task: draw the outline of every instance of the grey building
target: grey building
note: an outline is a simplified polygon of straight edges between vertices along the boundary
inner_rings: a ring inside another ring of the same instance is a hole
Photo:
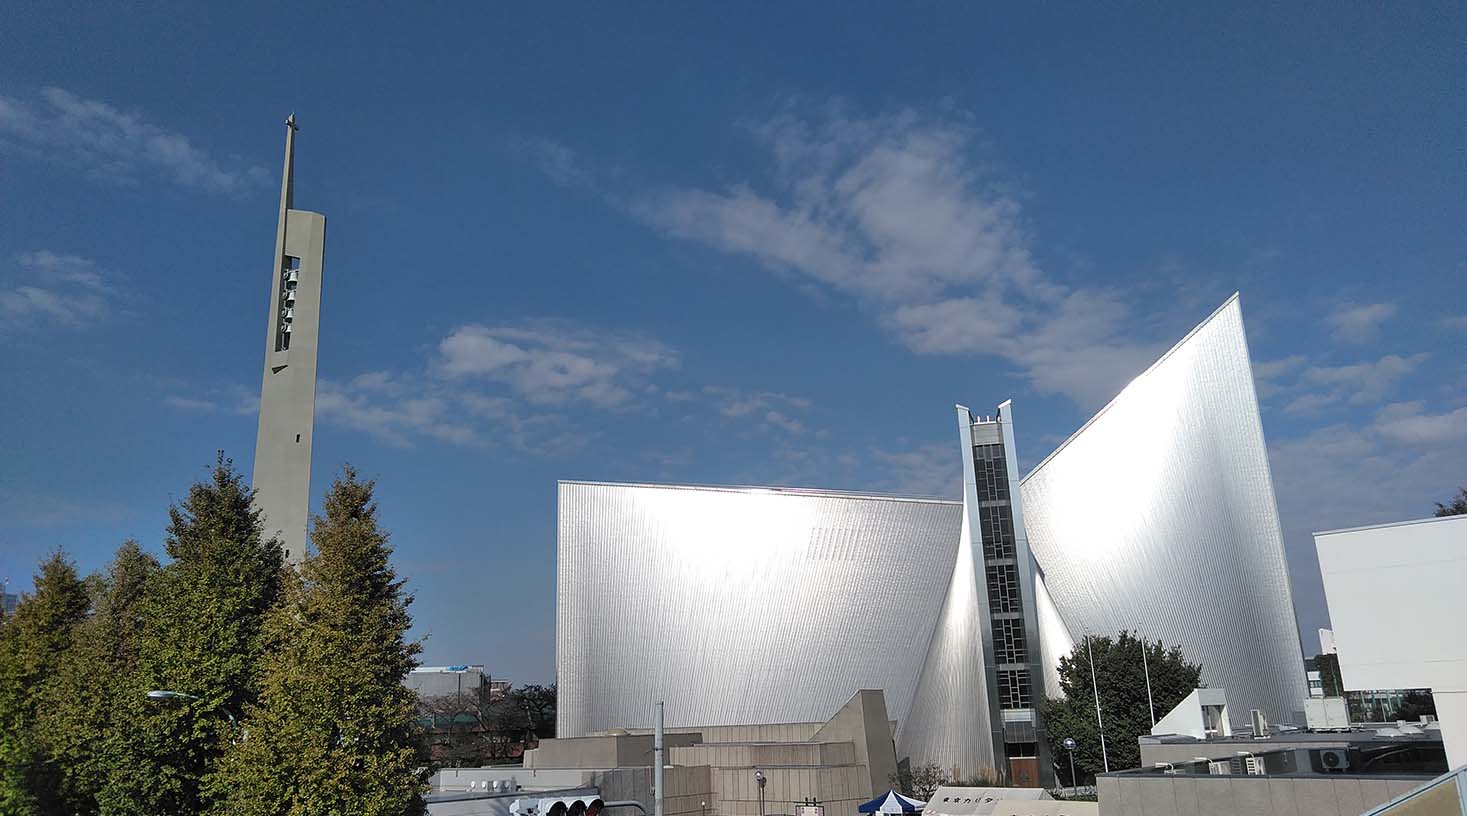
[[[1155,767],[1103,774],[1096,779],[1100,816],[1192,816],[1196,814],[1227,814],[1231,816],[1357,816],[1362,813],[1391,812],[1426,814],[1449,813],[1460,816],[1460,796],[1451,797],[1452,810],[1414,809],[1390,810],[1390,802],[1406,802],[1445,771],[1445,755],[1439,738],[1433,744],[1381,745],[1366,749],[1378,759],[1343,768],[1329,762],[1341,754],[1341,749],[1310,747],[1240,750],[1225,759],[1167,762]],[[1414,750],[1420,755],[1401,756]]]
[[[256,505],[263,513],[265,534],[280,536],[288,561],[298,564],[305,554],[310,495],[310,475],[325,231],[325,216],[293,208],[294,139],[297,128],[293,114],[286,121],[286,145],[270,291],[257,438],[252,483],[256,493]]]
[[[766,487],[709,487],[564,481],[559,484],[557,607],[558,733],[565,738],[617,727],[645,726],[659,698],[672,726],[814,721],[861,688],[881,688],[896,727],[897,755],[917,765],[932,762],[967,776],[989,767],[1016,781],[1049,782],[1043,722],[1034,713],[1041,691],[1058,692],[1056,665],[1086,633],[1113,634],[1122,628],[1176,645],[1202,666],[1206,685],[1227,688],[1235,713],[1257,708],[1282,721],[1300,707],[1306,688],[1269,468],[1238,299],[1235,294],[1020,481],[1012,406],[1005,402],[991,420],[958,407],[961,501]]]
[[[471,697],[488,696],[490,691],[489,680],[482,665],[458,665],[454,666],[421,667],[411,670],[403,681],[405,685],[417,693],[420,699],[429,699],[450,696]]]
[[[6,592],[0,594],[0,609],[3,609],[4,614],[9,615],[14,613],[19,603],[19,595]]]

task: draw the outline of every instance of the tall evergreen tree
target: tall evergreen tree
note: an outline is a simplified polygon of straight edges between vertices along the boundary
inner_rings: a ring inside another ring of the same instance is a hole
[[[1459,489],[1458,493],[1446,504],[1435,502],[1436,508],[1433,516],[1442,517],[1467,514],[1467,486]]]
[[[51,814],[61,811],[59,766],[46,761],[43,736],[35,718],[55,681],[58,664],[72,644],[73,633],[88,611],[89,603],[86,585],[78,576],[74,566],[64,554],[57,551],[45,560],[34,578],[34,592],[24,597],[0,634],[0,767],[0,815]]]
[[[171,508],[165,549],[171,560],[151,581],[142,603],[143,616],[136,671],[121,683],[117,712],[121,733],[105,786],[97,795],[101,813],[156,816],[192,816],[209,809],[204,785],[227,744],[242,736],[230,719],[256,698],[256,668],[263,648],[262,625],[265,613],[277,600],[283,575],[283,555],[278,540],[262,536],[260,513],[252,505],[253,495],[232,463],[220,453],[209,478],[191,486],[185,500]],[[175,692],[197,698],[149,699],[150,690]]]
[[[1146,678],[1148,669],[1156,718],[1161,718],[1199,686],[1201,666],[1187,661],[1178,646],[1167,650],[1160,641],[1142,641],[1124,630],[1115,638],[1090,636],[1087,641],[1078,642],[1070,655],[1060,658],[1059,675],[1064,697],[1044,699],[1040,706],[1053,757],[1065,780],[1069,775],[1068,754],[1062,743],[1067,736],[1078,742],[1074,755],[1077,776],[1081,778],[1103,772],[1106,756],[1112,771],[1139,767],[1138,736],[1150,733],[1152,710],[1148,704]],[[1104,725],[1105,754],[1103,758],[1095,705],[1097,687]],[[1090,655],[1093,651],[1095,682],[1093,686]]]
[[[158,562],[129,539],[118,550],[103,579],[97,582],[92,615],[78,626],[71,647],[60,660],[56,676],[38,716],[47,760],[60,770],[63,812],[70,814],[93,814],[97,812],[96,792],[105,784],[109,765],[119,752],[120,693],[139,656],[143,617],[142,603],[148,583],[159,570]]]
[[[424,782],[416,768],[415,696],[401,681],[415,664],[420,645],[406,640],[410,600],[391,566],[388,536],[378,525],[373,482],[360,480],[355,470],[347,466],[324,498],[324,516],[315,517],[311,537],[315,551],[303,564],[299,580],[288,580],[283,602],[270,614],[266,626],[269,647],[264,658],[259,702],[248,711],[249,739],[232,745],[215,781],[220,813],[235,816],[399,816],[423,812]]]

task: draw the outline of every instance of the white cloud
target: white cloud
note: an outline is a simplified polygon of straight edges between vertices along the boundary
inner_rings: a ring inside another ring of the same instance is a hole
[[[1442,328],[1453,331],[1467,331],[1467,315],[1462,315],[1440,319],[1439,324]]]
[[[520,396],[537,405],[579,403],[604,408],[616,408],[632,402],[635,390],[655,371],[676,366],[679,358],[672,349],[657,341],[635,334],[595,333],[550,323],[540,323],[526,327],[467,325],[455,329],[440,342],[435,370],[448,380],[489,380],[507,384]]]
[[[1395,315],[1398,310],[1396,304],[1383,302],[1366,304],[1344,304],[1338,307],[1324,319],[1331,332],[1332,338],[1338,341],[1352,343],[1365,343],[1378,338],[1382,324]]]
[[[1352,405],[1375,404],[1384,398],[1398,381],[1416,370],[1430,355],[1427,351],[1407,356],[1389,354],[1374,361],[1335,366],[1315,366],[1304,369],[1300,378],[1302,383],[1324,389],[1316,394],[1329,403],[1344,401]]]
[[[422,435],[452,443],[463,444],[475,441],[477,437],[472,425],[455,420],[448,401],[442,398],[413,396],[401,391],[390,392],[356,380],[345,383],[322,379],[317,387],[316,412],[320,419],[367,433],[392,445],[410,447],[413,435]]]
[[[592,171],[582,165],[576,153],[568,147],[552,140],[540,138],[515,140],[509,146],[511,151],[534,164],[555,183],[563,187],[594,186],[595,176]]]
[[[1295,540],[1313,531],[1429,516],[1435,501],[1444,501],[1464,479],[1460,462],[1467,458],[1467,407],[1433,413],[1426,410],[1420,401],[1390,404],[1362,423],[1331,425],[1271,446],[1272,467],[1282,518],[1293,527]]]
[[[670,188],[632,199],[631,214],[665,233],[752,258],[772,271],[804,278],[870,305],[883,326],[912,351],[924,354],[993,354],[1018,366],[1038,392],[1062,394],[1089,408],[1104,402],[1160,352],[1161,346],[1135,342],[1137,318],[1116,293],[1068,287],[1044,275],[1033,258],[1022,215],[1021,196],[978,159],[978,133],[963,115],[929,118],[910,111],[879,117],[854,117],[831,105],[812,118],[787,113],[749,128],[770,158],[770,171],[760,187],[749,181],[722,189]]]
[[[18,329],[49,325],[79,327],[93,323],[107,315],[121,298],[121,291],[89,259],[42,250],[20,255],[16,260],[16,271],[0,284],[0,329]]]
[[[783,430],[792,434],[801,434],[805,429],[803,423],[799,420],[788,416],[781,412],[772,410],[765,413],[764,419],[769,425]]]
[[[961,457],[956,445],[928,444],[904,450],[872,450],[871,456],[878,471],[887,474],[878,480],[878,486],[889,491],[909,495],[951,498],[958,496],[961,480]]]
[[[188,413],[212,413],[218,409],[218,404],[211,400],[193,398],[174,395],[168,395],[163,400],[165,405]]]
[[[1415,402],[1393,404],[1358,422],[1336,424],[1317,429],[1301,437],[1274,442],[1270,447],[1271,469],[1293,577],[1296,607],[1306,617],[1325,607],[1311,534],[1318,531],[1426,517],[1433,513],[1435,501],[1447,501],[1464,479],[1461,463],[1467,459],[1467,408],[1431,413]],[[1325,624],[1321,616],[1314,623]]]
[[[117,183],[138,184],[145,175],[159,175],[176,184],[210,193],[233,195],[264,183],[270,178],[266,170],[237,161],[222,161],[195,147],[186,136],[145,121],[140,114],[123,111],[104,102],[87,99],[60,88],[44,88],[35,104],[15,97],[0,96],[0,151],[20,151],[75,168],[89,175]]]
[[[1266,399],[1283,389],[1278,380],[1299,370],[1309,360],[1302,354],[1293,354],[1274,360],[1253,360],[1253,381],[1261,398]]]
[[[558,456],[580,449],[594,436],[583,419],[589,409],[635,411],[663,392],[650,379],[677,364],[676,350],[642,335],[590,330],[544,321],[527,324],[490,326],[476,324],[452,328],[417,371],[367,371],[347,381],[322,380],[318,386],[316,411],[322,421],[368,434],[389,444],[408,448],[424,438],[463,446],[507,447],[539,455]]]
[[[808,398],[770,391],[750,391],[724,386],[705,386],[701,393],[713,403],[721,416],[728,420],[749,420],[762,429],[777,429],[790,434],[798,435],[806,430],[805,422],[792,415],[798,412],[806,411],[814,404]],[[668,399],[676,399],[670,394]]]
[[[1436,414],[1426,412],[1422,401],[1414,401],[1389,404],[1378,413],[1374,427],[1377,434],[1383,439],[1403,445],[1421,448],[1429,448],[1437,446],[1467,446],[1467,407]]]

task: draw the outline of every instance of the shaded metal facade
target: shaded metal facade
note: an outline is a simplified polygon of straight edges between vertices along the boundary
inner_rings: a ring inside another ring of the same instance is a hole
[[[1040,464],[1023,480],[1022,491],[1030,545],[1055,608],[1075,640],[1087,633],[1112,636],[1124,628],[1146,638],[1182,645],[1185,656],[1202,664],[1204,683],[1227,690],[1230,710],[1243,717],[1252,708],[1262,709],[1274,721],[1287,721],[1302,706],[1307,690],[1273,486],[1238,298],[1235,294]]]

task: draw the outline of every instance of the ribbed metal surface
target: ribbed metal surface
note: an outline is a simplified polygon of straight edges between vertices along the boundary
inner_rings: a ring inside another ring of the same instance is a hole
[[[1249,708],[1262,708],[1274,721],[1288,720],[1307,694],[1280,528],[1239,303],[1235,295],[1023,480],[1022,493],[1030,544],[1056,608],[1076,640],[1085,632],[1113,635],[1123,628],[1182,647],[1187,657],[1202,664],[1205,684],[1226,689],[1232,716],[1246,720]]]
[[[665,700],[668,726],[817,722],[830,718],[859,688],[883,688],[891,718],[906,721],[912,697],[957,555],[961,514],[960,503],[799,491],[561,482],[559,489],[559,550],[557,604],[558,733],[563,736],[650,724],[655,700]]]
[[[898,757],[910,757],[913,768],[933,762],[944,769],[958,767],[964,775],[975,774],[979,768],[995,768],[998,764],[991,735],[986,671],[983,662],[981,595],[977,581],[979,566],[965,517],[961,527],[960,542],[945,595],[944,604],[921,670],[920,680],[907,718],[899,720],[897,747]]]

